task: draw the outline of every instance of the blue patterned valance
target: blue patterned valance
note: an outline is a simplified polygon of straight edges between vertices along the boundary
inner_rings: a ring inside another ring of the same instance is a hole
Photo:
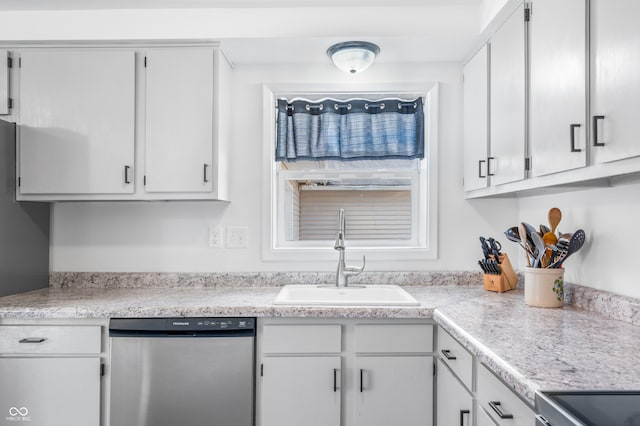
[[[316,103],[300,100],[289,102],[283,99],[278,100],[277,141],[275,157],[277,161],[386,159],[397,158],[405,159],[424,158],[424,117],[422,97],[411,101],[396,99],[386,99],[378,101],[356,100],[346,101],[326,100]]]

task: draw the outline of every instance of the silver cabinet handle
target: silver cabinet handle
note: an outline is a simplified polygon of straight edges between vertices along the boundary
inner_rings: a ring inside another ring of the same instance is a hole
[[[24,338],[20,340],[19,339],[19,343],[24,344],[22,343],[29,344],[36,344],[43,343],[46,339],[47,338],[37,337],[30,337],[28,338]]]

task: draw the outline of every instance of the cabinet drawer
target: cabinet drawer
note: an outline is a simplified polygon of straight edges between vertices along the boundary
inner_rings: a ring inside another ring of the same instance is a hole
[[[263,329],[262,338],[262,349],[263,353],[339,353],[342,349],[341,325],[335,324],[327,325],[265,325]]]
[[[498,425],[523,426],[531,426],[535,425],[535,415],[531,408],[526,404],[512,391],[495,376],[485,366],[481,365],[478,367],[477,380],[477,389],[476,396],[478,403],[478,407],[486,411]]]
[[[355,347],[357,353],[412,353],[416,352],[420,353],[433,352],[433,326],[429,324],[405,324],[391,325],[384,324],[382,325],[357,325],[355,328]]]
[[[101,326],[36,326],[9,325],[0,327],[0,354],[99,354],[101,350]]]
[[[447,364],[468,390],[472,390],[472,373],[473,357],[467,350],[443,329],[439,326],[438,331],[438,353],[440,358]]]

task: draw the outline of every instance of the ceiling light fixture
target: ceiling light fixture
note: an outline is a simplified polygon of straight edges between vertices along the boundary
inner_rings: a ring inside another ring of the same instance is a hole
[[[347,73],[354,74],[362,71],[368,68],[373,62],[375,58],[380,52],[380,48],[375,44],[369,42],[359,41],[348,41],[332,45],[327,51],[327,55],[331,58],[336,67]]]

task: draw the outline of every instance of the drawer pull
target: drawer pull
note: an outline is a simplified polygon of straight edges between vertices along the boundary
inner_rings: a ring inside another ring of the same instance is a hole
[[[337,392],[337,370],[335,367],[333,370],[333,392]]]
[[[43,343],[46,339],[47,338],[37,337],[33,337],[29,338],[24,338],[18,341],[22,344],[25,343],[34,344]]]
[[[444,357],[448,360],[455,360],[457,359],[456,356],[452,355],[450,350],[446,349],[444,349],[441,351]]]
[[[464,419],[465,415],[469,416],[470,414],[470,410],[460,410],[460,426],[464,426]],[[469,423],[466,424],[469,425]]]
[[[489,401],[489,405],[496,414],[502,419],[512,419],[514,415],[504,413],[501,408],[501,403],[498,401]]]

